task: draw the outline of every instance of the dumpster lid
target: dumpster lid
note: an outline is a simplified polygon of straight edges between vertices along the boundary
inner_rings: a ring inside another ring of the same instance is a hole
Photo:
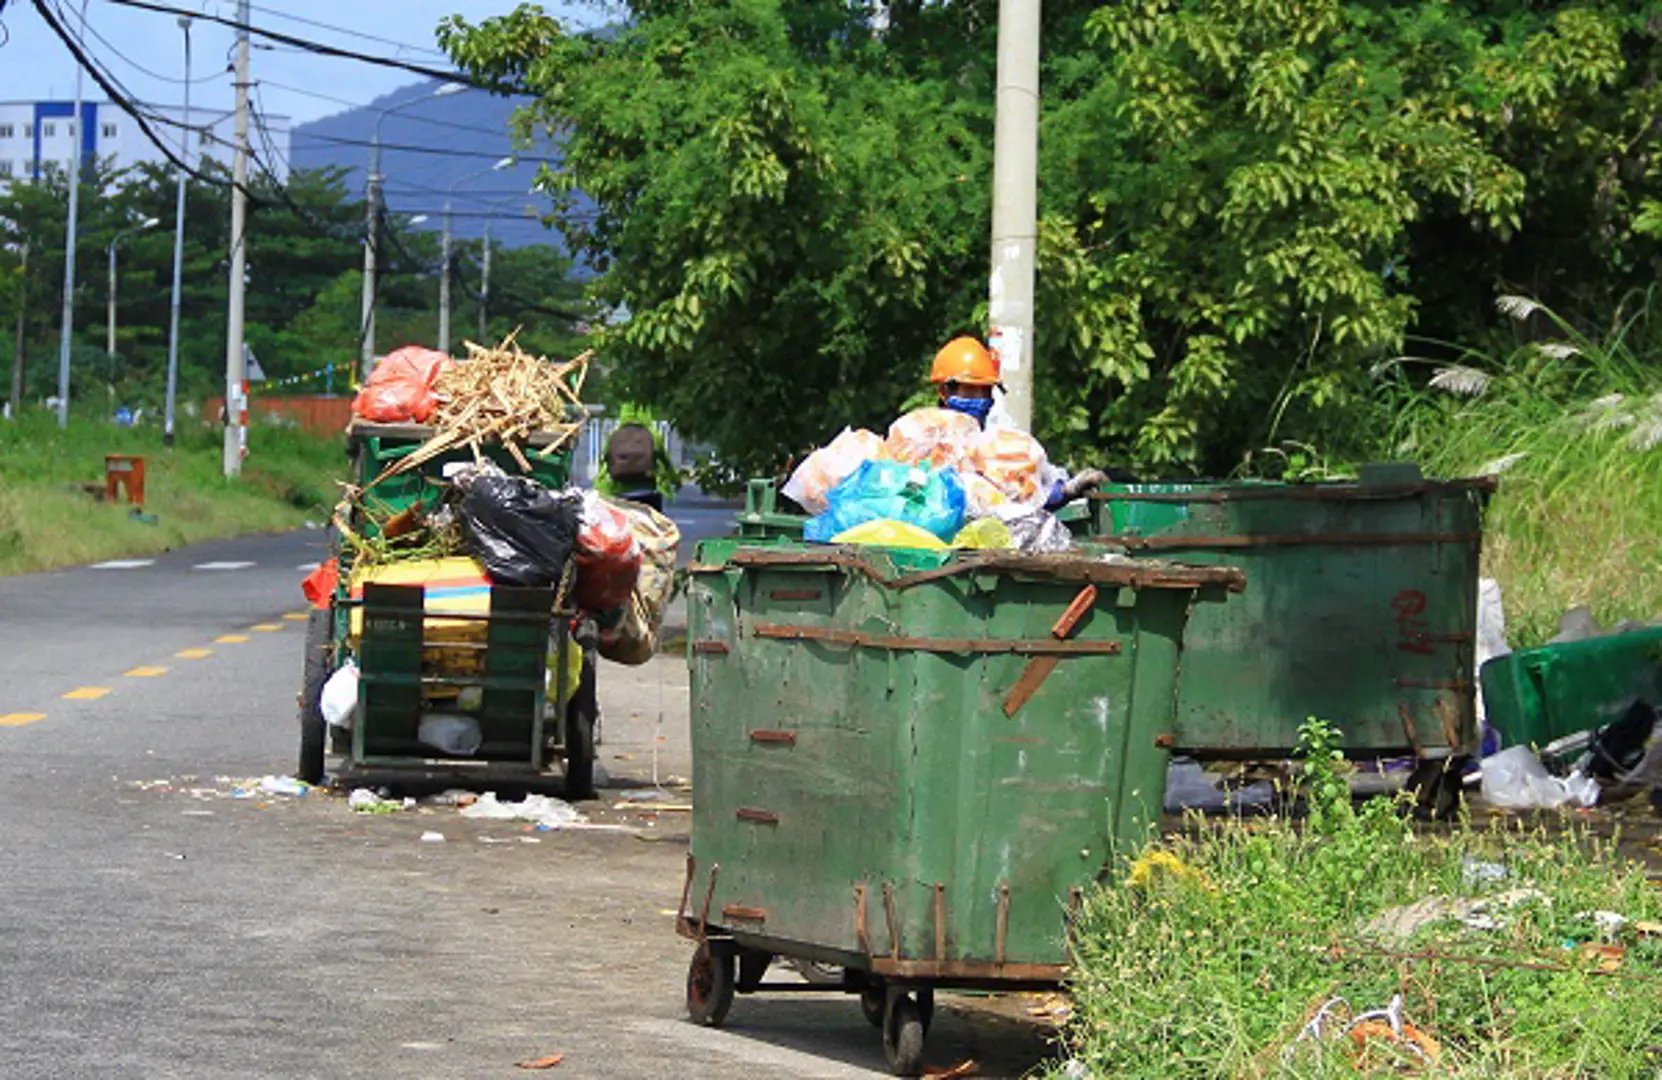
[[[1207,481],[1108,485],[1087,497],[1098,502],[1217,503],[1257,500],[1357,501],[1412,498],[1431,493],[1474,492],[1487,495],[1497,491],[1498,477],[1491,475],[1450,479],[1407,478],[1381,471],[1377,476],[1365,476],[1362,480],[1312,483],[1293,483],[1258,481]]]
[[[1127,557],[1116,553],[1095,557],[1072,554],[1023,554],[1011,551],[989,550],[939,553],[941,563],[933,568],[890,574],[865,554],[873,549],[841,545],[809,546],[738,547],[724,563],[691,566],[690,573],[717,573],[734,566],[744,568],[793,567],[834,567],[857,572],[886,588],[901,589],[953,576],[983,572],[1000,572],[1022,577],[1138,588],[1191,589],[1217,585],[1234,592],[1245,590],[1245,572],[1233,567],[1188,565]]]

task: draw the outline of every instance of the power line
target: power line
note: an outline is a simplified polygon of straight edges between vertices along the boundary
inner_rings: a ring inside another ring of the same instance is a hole
[[[111,53],[139,72],[153,79],[177,85],[183,85],[188,81],[180,77],[165,75],[151,70],[125,54],[89,23],[84,26],[85,31],[99,42]],[[197,85],[215,81],[224,78],[231,72],[227,69],[213,74],[189,80],[189,85]]]
[[[388,109],[365,103],[360,103],[281,83],[268,79],[262,79],[264,83],[278,89],[352,108],[384,112]],[[509,133],[505,129],[491,129],[428,117],[424,117],[411,113],[399,113],[400,120],[421,123],[494,136],[505,136]]]
[[[116,5],[165,14],[194,18],[241,30],[316,54],[353,60],[407,71],[438,80],[491,89],[488,84],[480,84],[460,72],[444,70],[391,57],[377,56],[301,38],[222,16],[212,15],[150,0],[108,0]]]
[[[431,155],[476,158],[495,158],[503,156],[500,151],[486,150],[474,151],[384,143],[379,144],[383,151],[397,151]],[[295,131],[293,136],[297,139],[309,139],[341,145],[365,147],[377,145],[369,140],[347,138]],[[515,155],[518,161],[542,164],[558,164],[560,160],[553,158]]]
[[[447,59],[447,54],[436,48],[412,45],[367,33],[318,21],[273,8],[250,4],[250,9],[263,14],[373,42],[388,45],[411,52],[419,52]]]

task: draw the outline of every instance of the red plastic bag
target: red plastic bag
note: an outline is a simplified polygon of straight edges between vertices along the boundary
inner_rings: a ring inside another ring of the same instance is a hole
[[[627,606],[635,589],[642,562],[642,549],[632,529],[627,514],[596,493],[584,492],[584,503],[577,541],[575,597],[579,609],[596,613],[616,611]]]
[[[436,405],[432,389],[441,371],[452,360],[444,353],[414,345],[389,352],[379,361],[353,403],[354,414],[368,421],[380,423],[425,423],[431,416]]]
[[[301,586],[304,595],[314,608],[326,610],[330,607],[338,582],[338,560],[333,558],[318,566],[303,581]]]

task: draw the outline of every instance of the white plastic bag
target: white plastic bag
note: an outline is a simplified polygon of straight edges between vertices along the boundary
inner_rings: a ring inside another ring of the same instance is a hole
[[[1529,747],[1515,746],[1483,759],[1481,791],[1486,800],[1496,807],[1511,809],[1555,808],[1571,802],[1584,808],[1597,804],[1599,793],[1597,782],[1591,777],[1577,771],[1567,778],[1552,777]]]
[[[824,513],[827,507],[826,494],[854,472],[864,461],[876,458],[882,452],[883,440],[873,432],[845,427],[841,433],[827,445],[813,452],[793,473],[781,490],[784,496],[794,501],[812,516]]]
[[[568,802],[545,795],[529,794],[521,803],[501,802],[494,792],[487,792],[473,804],[462,809],[461,816],[472,819],[495,820],[522,820],[535,822],[551,829],[567,825],[586,823],[587,818]]]
[[[482,729],[477,718],[465,715],[438,713],[423,713],[419,723],[417,737],[420,742],[451,755],[471,756],[477,753],[482,744]]]
[[[320,710],[327,723],[331,726],[345,730],[351,729],[358,700],[359,671],[355,661],[349,660],[332,674],[323,687],[320,699]]]

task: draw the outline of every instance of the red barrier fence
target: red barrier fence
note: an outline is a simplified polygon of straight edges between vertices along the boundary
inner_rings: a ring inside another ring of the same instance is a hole
[[[256,394],[250,400],[250,411],[256,423],[261,415],[275,415],[294,421],[303,429],[316,434],[330,436],[341,434],[352,420],[352,396],[297,395],[293,396],[265,396]],[[218,422],[223,408],[223,397],[216,396],[205,399],[202,417],[210,423]]]

